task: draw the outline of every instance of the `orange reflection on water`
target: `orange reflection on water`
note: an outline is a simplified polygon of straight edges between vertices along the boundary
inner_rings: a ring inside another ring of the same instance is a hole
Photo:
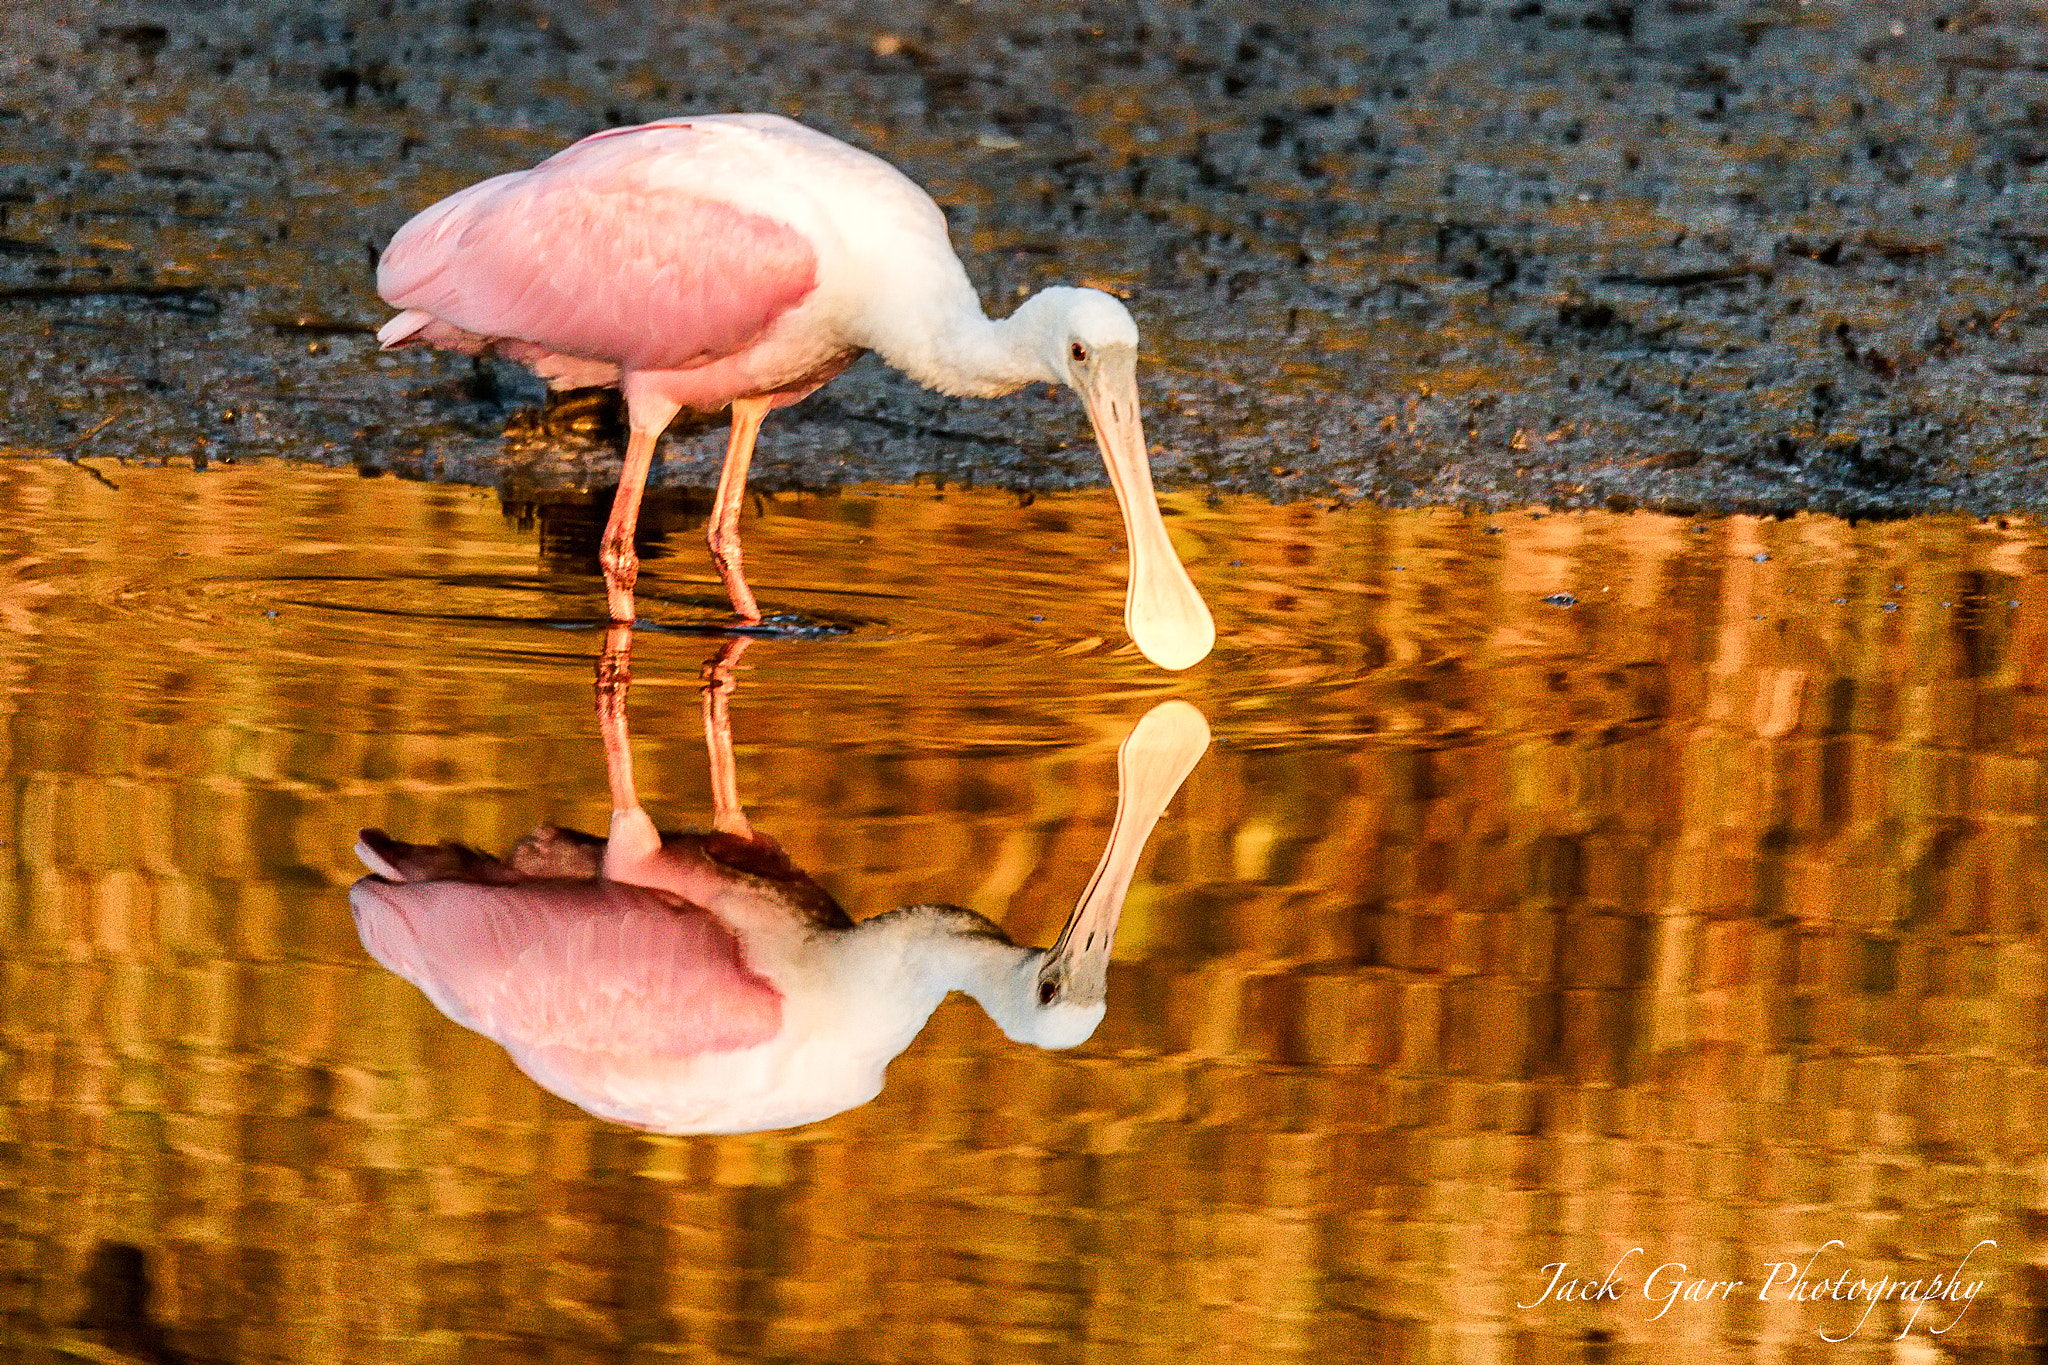
[[[748,533],[749,563],[799,611],[852,621],[849,636],[756,645],[745,684],[777,705],[734,715],[749,813],[849,906],[958,899],[1023,941],[1050,942],[1110,831],[1121,728],[1156,699],[1180,694],[1207,713],[1218,742],[1159,827],[1118,929],[1109,1018],[1083,1050],[1050,1058],[1008,1045],[972,1006],[942,1006],[874,1104],[789,1134],[671,1140],[624,1134],[550,1098],[362,956],[342,904],[354,829],[373,824],[502,848],[539,822],[603,827],[605,777],[587,705],[597,580],[537,557],[489,495],[293,469],[109,470],[118,490],[42,463],[0,477],[0,703],[8,708],[0,1134],[7,1144],[8,1330],[32,1345],[98,1333],[86,1283],[139,1247],[164,1339],[195,1358],[338,1360],[656,1351],[827,1360],[1099,1354],[1375,1358],[1890,1358],[1909,1311],[1885,1302],[1839,1347],[1850,1304],[1757,1296],[1773,1265],[1818,1254],[1869,1276],[1947,1273],[1966,1255],[1986,1286],[1965,1313],[1922,1314],[1906,1341],[1974,1358],[2022,1349],[2037,1329],[2042,1009],[2041,683],[2048,642],[2039,529],[1941,520],[1886,525],[1168,503],[1177,543],[1218,616],[1218,654],[1188,677],[1165,678],[1117,644],[1116,512],[1106,496],[1038,499],[922,491],[771,501]],[[676,811],[710,806],[694,684],[703,641],[653,631],[636,645],[635,754],[646,799]],[[649,615],[672,626],[707,617],[713,587],[682,554],[647,565]],[[1623,1300],[1537,1302],[1559,1261],[1603,1276],[1634,1247]],[[1746,1291],[1658,1310],[1644,1277],[1667,1260]]]

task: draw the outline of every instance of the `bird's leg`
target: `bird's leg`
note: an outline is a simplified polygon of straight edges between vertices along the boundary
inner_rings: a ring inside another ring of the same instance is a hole
[[[716,830],[750,839],[752,831],[741,805],[732,740],[728,699],[735,686],[733,671],[751,641],[744,636],[732,638],[703,669],[703,721],[709,759],[714,812],[713,825]]]
[[[606,756],[608,782],[615,811],[634,810],[638,805],[633,775],[627,719],[627,699],[631,681],[630,662],[632,626],[615,622],[608,630],[597,669],[595,699]]]
[[[600,547],[600,561],[606,581],[609,618],[615,623],[631,624],[635,617],[633,589],[637,579],[638,561],[634,543],[639,507],[658,433],[635,427],[631,432],[617,492]]]
[[[679,409],[677,404],[641,393],[630,375],[624,385],[629,417],[629,437],[618,488],[600,547],[600,561],[606,579],[609,619],[629,625],[635,618],[633,590],[637,577],[638,561],[634,543],[639,510],[654,451],[660,435]]]
[[[731,405],[731,429],[728,448],[706,536],[712,557],[736,615],[747,624],[760,622],[761,614],[743,574],[738,524],[745,493],[747,473],[760,424],[770,408],[769,397],[736,398]]]

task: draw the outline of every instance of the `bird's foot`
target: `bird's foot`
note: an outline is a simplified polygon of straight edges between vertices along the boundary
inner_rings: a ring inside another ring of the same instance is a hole
[[[632,576],[621,580],[607,572],[606,578],[608,618],[613,625],[630,627],[637,618]]]
[[[720,535],[716,526],[706,536],[713,563],[740,626],[755,626],[761,622],[762,614],[743,573],[741,553],[737,535]]]
[[[630,537],[608,535],[600,547],[599,561],[606,583],[610,617],[615,622],[630,623],[634,618],[633,590],[637,582],[638,558]]]
[[[736,572],[728,576],[724,573],[721,565],[721,574],[735,618],[735,624],[743,626],[754,626],[761,623],[762,613],[749,587]]]

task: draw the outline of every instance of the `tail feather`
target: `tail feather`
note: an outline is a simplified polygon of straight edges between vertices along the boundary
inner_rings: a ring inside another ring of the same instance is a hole
[[[361,830],[355,848],[356,855],[372,873],[391,882],[405,883],[440,881],[503,884],[520,880],[519,874],[506,863],[458,843],[419,845],[397,841],[380,829],[368,828]]]
[[[388,320],[378,331],[376,335],[381,349],[391,349],[405,344],[418,338],[418,334],[435,320],[432,314],[416,309],[406,309]]]

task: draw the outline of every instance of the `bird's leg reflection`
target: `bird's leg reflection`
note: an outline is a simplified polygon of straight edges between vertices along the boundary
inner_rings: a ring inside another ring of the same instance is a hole
[[[630,660],[633,630],[631,624],[614,622],[608,629],[598,663],[595,686],[595,706],[606,757],[608,785],[615,810],[638,807],[633,775],[626,713],[631,681]]]
[[[604,1118],[664,1133],[742,1132],[808,1123],[872,1099],[887,1067],[951,990],[969,993],[1011,1039],[1067,1048],[1088,1039],[1104,1014],[1113,934],[1147,834],[1208,745],[1207,723],[1187,702],[1164,702],[1138,722],[1119,750],[1117,812],[1101,862],[1052,949],[1024,948],[975,911],[925,903],[856,921],[769,836],[751,828],[740,806],[728,708],[747,638],[732,639],[704,668],[703,713],[713,784],[714,828],[663,836],[637,801],[626,721],[631,628],[610,631],[597,665],[596,698],[613,810],[607,839],[543,826],[500,860],[457,845],[411,846],[365,829],[356,850],[371,870],[350,892],[359,932],[369,953],[420,988],[448,1017],[493,1039],[539,1084]]]
[[[750,841],[754,836],[741,804],[731,731],[729,699],[736,685],[735,670],[752,641],[749,636],[733,636],[701,667],[703,726],[709,764],[714,830]],[[597,668],[594,697],[605,753],[609,789],[615,812],[639,809],[631,756],[627,701],[631,682],[630,661],[633,627],[615,622],[608,630]]]
[[[711,790],[714,805],[713,826],[718,831],[749,839],[754,836],[740,802],[736,762],[732,744],[729,699],[736,685],[734,670],[752,641],[746,636],[732,638],[702,669],[703,726],[709,758]]]

